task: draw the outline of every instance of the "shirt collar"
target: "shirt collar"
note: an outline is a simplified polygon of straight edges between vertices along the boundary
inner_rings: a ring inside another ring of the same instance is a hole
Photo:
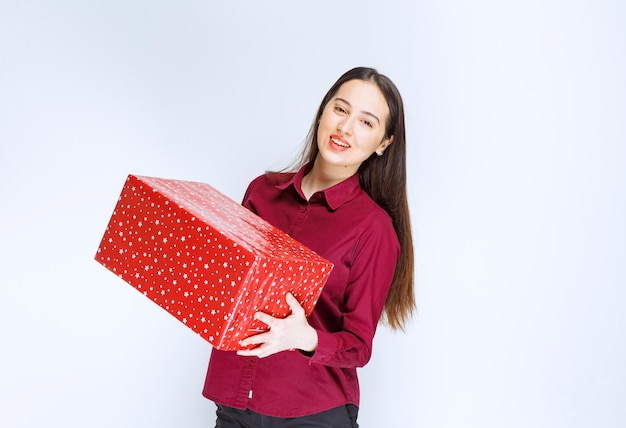
[[[355,198],[361,190],[358,173],[357,173],[335,185],[323,190],[320,192],[324,197],[326,203],[333,211],[337,209],[345,203]],[[292,185],[302,199],[306,199],[302,191],[302,179],[311,169],[313,165],[312,162],[306,164],[297,171],[291,179],[286,182],[275,186],[279,189],[284,190]]]

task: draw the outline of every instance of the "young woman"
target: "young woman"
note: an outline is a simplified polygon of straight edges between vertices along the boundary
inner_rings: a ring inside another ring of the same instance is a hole
[[[292,312],[286,319],[278,319],[259,312],[255,316],[270,327],[268,331],[242,341],[242,346],[258,345],[252,349],[235,352],[212,350],[203,395],[217,404],[217,427],[355,427],[360,395],[356,369],[365,365],[370,359],[374,334],[381,317],[392,329],[402,329],[411,316],[415,305],[413,290],[413,249],[406,191],[406,159],[403,103],[397,88],[387,77],[370,68],[359,67],[346,72],[330,89],[322,101],[308,135],[304,153],[292,172],[267,173],[251,181],[242,204],[333,263],[334,268],[309,319],[293,296],[286,295]]]

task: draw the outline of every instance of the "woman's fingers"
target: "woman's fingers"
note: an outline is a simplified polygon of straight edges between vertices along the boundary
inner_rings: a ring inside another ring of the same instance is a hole
[[[251,349],[245,349],[238,351],[238,355],[264,357],[279,352],[290,349],[297,348],[302,345],[301,342],[306,333],[311,333],[311,328],[306,319],[305,311],[298,301],[291,293],[287,293],[285,299],[291,310],[291,314],[284,319],[276,318],[262,312],[255,313],[254,318],[264,323],[269,327],[268,331],[244,339],[240,343],[243,348],[254,347]],[[307,342],[316,342],[316,333],[314,341],[310,340]]]

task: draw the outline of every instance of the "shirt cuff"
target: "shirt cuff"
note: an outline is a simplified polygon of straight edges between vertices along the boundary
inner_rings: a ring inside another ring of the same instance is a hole
[[[332,333],[317,330],[318,338],[318,343],[317,347],[313,353],[303,353],[310,358],[309,364],[316,363],[320,364],[324,364],[329,361],[333,357],[337,350],[335,335]]]

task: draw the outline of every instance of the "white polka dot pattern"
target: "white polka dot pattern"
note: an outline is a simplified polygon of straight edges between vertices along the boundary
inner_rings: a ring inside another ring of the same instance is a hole
[[[96,254],[96,260],[162,307],[218,349],[235,350],[240,348],[238,341],[264,330],[267,326],[252,318],[255,311],[262,311],[277,317],[287,316],[290,311],[283,296],[291,291],[310,314],[332,269],[332,264],[209,185],[195,182],[129,175]]]

